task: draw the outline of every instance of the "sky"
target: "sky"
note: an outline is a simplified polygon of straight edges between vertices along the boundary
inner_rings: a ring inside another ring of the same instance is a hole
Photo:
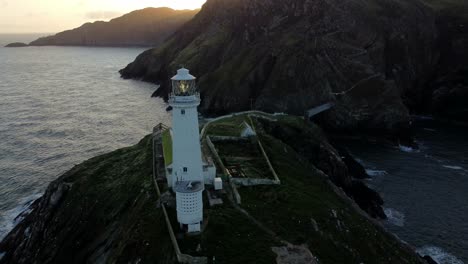
[[[107,21],[111,19],[132,11],[148,7],[170,7],[174,9],[193,9],[200,8],[206,0],[0,0],[0,33],[56,33],[61,31],[78,27],[84,23],[99,20]]]

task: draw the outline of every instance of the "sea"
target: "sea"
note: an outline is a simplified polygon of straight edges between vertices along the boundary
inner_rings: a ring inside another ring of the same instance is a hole
[[[170,124],[169,114],[165,110],[167,106],[161,99],[151,98],[151,94],[157,89],[156,85],[132,80],[122,80],[117,72],[144,50],[140,48],[31,47],[23,48],[0,48],[0,240],[22,219],[16,218],[36,199],[41,196],[50,182],[75,165],[89,158],[120,148],[132,145],[151,132],[153,126],[160,122]],[[389,218],[383,223],[387,229],[412,246],[421,254],[432,256],[439,264],[468,264],[468,136],[468,130],[466,126],[437,121],[430,117],[415,116],[413,125],[418,148],[388,145],[377,142],[350,140],[341,142],[366,168],[371,177],[366,184],[378,191],[385,200],[385,211]],[[29,42],[41,35],[0,35],[0,46],[17,41]]]
[[[339,143],[346,147],[357,160],[366,167],[368,173],[371,177],[366,183],[381,194],[384,200],[384,210],[389,219],[382,223],[391,232],[414,247],[422,255],[429,255],[440,264],[459,264],[468,263],[468,126],[463,124],[455,124],[444,121],[437,120],[427,116],[413,116],[413,125],[417,148],[402,146],[387,145],[377,141],[373,142],[356,140],[347,140]]]
[[[166,124],[170,121],[165,104],[161,99],[150,97],[157,88],[156,84],[121,79],[118,70],[124,67],[145,49],[139,48],[96,48],[74,47],[46,47],[2,48],[6,44],[17,41],[29,42],[40,36],[39,34],[17,35],[0,35],[0,241],[21,219],[16,218],[36,199],[42,195],[49,183],[74,166],[92,157],[135,144],[146,135],[151,133],[153,126],[161,122]]]

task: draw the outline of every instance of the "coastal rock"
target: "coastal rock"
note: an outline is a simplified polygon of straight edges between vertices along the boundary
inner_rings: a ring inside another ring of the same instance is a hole
[[[434,1],[424,0],[435,11],[436,21],[436,25],[438,34],[436,45],[438,53],[437,64],[431,77],[428,81],[425,90],[417,94],[409,94],[407,98],[411,98],[408,102],[409,107],[418,112],[431,114],[435,116],[453,120],[467,122],[468,120],[468,106],[466,102],[468,99],[468,15],[468,1]]]
[[[34,202],[29,209],[30,213],[20,217],[24,219],[0,242],[0,252],[4,252],[4,256],[0,259],[0,263],[113,263],[119,262],[128,263],[154,263],[155,258],[161,263],[175,263],[175,258],[170,241],[164,228],[162,210],[156,210],[155,191],[150,177],[151,171],[151,138],[147,137],[135,146],[93,158],[75,167],[50,184],[43,196]]]
[[[360,178],[367,176],[363,167],[349,155],[344,158],[341,157],[340,153],[330,144],[321,130],[316,126],[300,124],[279,124],[272,122],[263,121],[259,119],[262,124],[264,130],[268,131],[271,135],[292,147],[298,153],[305,159],[313,164],[327,175],[335,185],[342,188],[346,194],[354,200],[359,206],[371,216],[375,218],[385,219],[387,218],[382,207],[384,201],[377,192],[369,188],[365,184],[358,180],[353,179],[353,177]]]
[[[26,47],[29,45],[21,42],[15,42],[13,43],[8,44],[4,47],[10,48],[25,47]]]
[[[191,19],[199,10],[175,10],[168,8],[147,8],[140,10],[134,11],[117,18],[113,19],[108,22],[98,21],[91,23],[87,23],[78,28],[61,32],[55,35],[40,38],[30,43],[31,46],[134,46],[157,46],[163,41],[177,30],[182,25]]]
[[[408,91],[421,89],[423,81],[430,74],[435,62],[433,47],[436,39],[435,18],[432,11],[419,0],[402,1],[390,0],[381,1],[365,0],[342,2],[334,0],[294,0],[282,1],[208,0],[198,15],[189,22],[159,48],[147,51],[138,56],[134,62],[121,71],[122,77],[139,79],[162,84],[156,95],[168,98],[170,83],[166,80],[182,65],[190,68],[199,79],[199,85],[203,97],[202,112],[218,114],[254,108],[271,112],[284,112],[302,115],[306,109],[328,102],[335,102],[337,106],[324,117],[329,128],[340,130],[346,129],[384,131],[396,133],[409,126],[409,113],[401,98]]]
[[[310,126],[298,117],[289,116],[273,122],[271,127],[254,121],[258,129],[267,128],[258,132],[270,160],[282,181],[279,185],[241,187],[242,205],[230,204],[228,195],[221,195],[225,203],[221,206],[205,208],[206,222],[202,234],[194,236],[185,236],[178,227],[175,208],[166,207],[169,219],[178,238],[178,244],[182,253],[197,257],[203,256],[218,263],[233,264],[241,263],[272,264],[278,259],[282,261],[316,261],[322,263],[396,263],[421,264],[423,260],[405,244],[401,243],[371,219],[329,181],[326,175],[313,164],[324,157],[323,163],[330,168],[338,161],[335,172],[342,173],[343,165],[316,125]],[[93,158],[78,165],[51,183],[43,197],[36,201],[29,209],[30,213],[22,216],[23,220],[0,243],[0,263],[149,263],[168,264],[177,262],[162,208],[158,207],[158,202],[166,199],[158,196],[152,177],[152,136],[147,136],[136,145]],[[300,138],[309,146],[320,145],[315,148],[319,157],[308,156],[303,158],[295,149],[302,152],[307,150],[298,148],[299,143],[288,136],[294,136],[297,131],[306,131],[308,137]],[[167,193],[167,186],[161,181],[159,187],[162,193]],[[275,127],[279,124],[284,125],[284,131]],[[230,121],[233,126],[238,117]]]

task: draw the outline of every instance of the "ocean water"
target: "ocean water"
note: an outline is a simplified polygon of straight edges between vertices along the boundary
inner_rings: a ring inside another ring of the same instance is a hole
[[[137,48],[91,48],[69,47],[28,47],[26,48],[0,48],[0,240],[21,219],[15,219],[18,214],[27,209],[28,205],[42,194],[49,183],[54,180],[61,174],[86,159],[120,148],[135,144],[144,136],[151,133],[152,127],[159,122],[168,123],[169,119],[164,101],[150,97],[157,87],[154,85],[137,81],[122,80],[117,72],[144,50]],[[18,39],[7,39],[3,35],[3,42],[11,42]]]
[[[53,33],[29,33],[27,34],[0,34],[0,46],[3,47],[8,44],[11,43],[16,42],[20,42],[28,44],[34,40],[38,39],[40,37],[51,35],[53,35]]]
[[[414,126],[418,149],[382,145],[378,143],[373,144],[356,141],[339,142],[347,147],[351,152],[366,168],[371,178],[366,184],[377,190],[382,196],[385,202],[384,209],[388,219],[384,224],[388,230],[415,247],[419,253],[431,256],[441,264],[455,264],[468,263],[468,127],[442,123],[429,118],[415,117]]]

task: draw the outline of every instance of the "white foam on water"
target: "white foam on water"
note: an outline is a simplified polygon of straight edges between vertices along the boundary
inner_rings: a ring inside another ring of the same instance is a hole
[[[5,211],[0,217],[0,241],[23,219],[24,215],[28,214],[30,211],[29,207],[35,200],[42,196],[41,194],[35,194],[22,199],[19,202],[20,205],[12,209]]]
[[[425,246],[421,248],[416,249],[417,253],[423,256],[427,255],[434,259],[437,263],[442,264],[464,264],[464,262],[459,259],[455,256],[446,251],[441,248],[434,246]]]
[[[405,220],[405,216],[403,213],[391,208],[384,208],[384,211],[387,216],[387,221],[392,224],[396,226],[403,227],[404,225]]]
[[[386,171],[382,170],[378,170],[366,169],[366,173],[370,176],[381,176],[389,174]]]
[[[406,152],[409,153],[416,153],[421,152],[419,151],[421,150],[417,149],[411,147],[400,145],[398,146],[400,147],[398,147],[400,151]]]
[[[443,167],[454,170],[463,170],[463,168],[459,166],[453,166],[447,165],[443,165]]]
[[[435,119],[431,116],[417,115],[413,115],[413,117],[412,115],[413,119],[418,120],[433,120]]]

